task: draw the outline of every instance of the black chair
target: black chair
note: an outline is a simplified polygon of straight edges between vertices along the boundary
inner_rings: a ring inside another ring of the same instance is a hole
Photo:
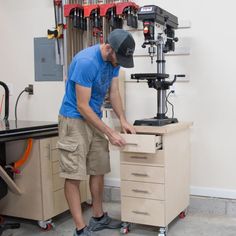
[[[5,92],[5,111],[4,120],[7,127],[8,122],[9,110],[9,89],[7,85],[2,81],[0,81],[0,86],[2,86],[4,88]],[[2,235],[3,231],[9,229],[15,229],[20,227],[20,224],[18,223],[1,223],[0,221],[0,235]],[[3,169],[5,169],[6,161],[5,149],[5,145],[4,143],[0,143],[0,164]],[[5,181],[0,177],[0,200],[6,196],[8,192],[8,187]],[[8,174],[11,176],[11,175],[9,172]]]
[[[20,224],[18,223],[0,223],[0,236],[1,236],[4,230],[11,229],[16,229],[20,227]],[[8,187],[5,181],[0,177],[0,201],[7,195],[8,191]],[[0,160],[0,165],[4,168],[6,163],[5,162],[5,158],[2,157],[5,155],[1,155]],[[5,149],[3,145],[0,144],[0,154],[2,154],[6,151],[3,149]]]

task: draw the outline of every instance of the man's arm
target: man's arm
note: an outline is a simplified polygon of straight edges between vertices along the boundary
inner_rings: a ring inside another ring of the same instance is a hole
[[[77,107],[79,111],[86,121],[87,121],[107,136],[109,140],[113,145],[120,146],[120,147],[125,145],[125,141],[117,132],[106,125],[97,115],[91,108],[89,104],[90,99],[91,95],[91,88],[89,88],[76,84]]]
[[[116,78],[113,78],[110,90],[110,99],[112,107],[115,113],[119,119],[120,121],[121,126],[123,130],[123,132],[128,133],[135,133],[135,130],[133,126],[127,122],[123,109],[122,102],[119,90],[119,80],[116,76]]]

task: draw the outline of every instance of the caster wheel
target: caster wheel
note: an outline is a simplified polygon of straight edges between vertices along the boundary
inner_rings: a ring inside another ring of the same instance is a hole
[[[160,228],[158,234],[158,236],[166,236],[167,234],[167,228]]]
[[[184,211],[180,213],[179,216],[180,219],[184,219],[186,216],[185,212]]]
[[[55,226],[52,221],[53,220],[50,220],[46,221],[38,221],[38,224],[40,228],[44,231],[48,231],[52,230]]]
[[[128,223],[122,223],[122,228],[121,226],[120,233],[123,234],[128,234],[130,231],[130,224]]]
[[[121,228],[120,231],[121,234],[128,234],[129,233],[129,229],[127,228]]]
[[[51,224],[47,224],[45,229],[44,227],[43,230],[45,231],[49,231],[53,229],[53,225]]]

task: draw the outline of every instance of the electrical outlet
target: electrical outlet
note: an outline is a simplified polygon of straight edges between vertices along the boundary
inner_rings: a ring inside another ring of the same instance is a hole
[[[176,92],[176,85],[174,84],[171,86],[170,87],[167,93],[167,95],[170,91],[171,92],[170,96],[176,96],[177,95]]]
[[[29,91],[29,95],[33,95],[34,93],[33,89],[33,85],[31,84],[28,85]]]
[[[25,93],[26,91],[29,95],[33,95],[34,93],[34,89],[33,84],[29,84],[28,87],[25,88]]]
[[[28,87],[25,88],[25,92],[28,92],[29,95],[33,95],[33,85],[31,84],[29,84]]]

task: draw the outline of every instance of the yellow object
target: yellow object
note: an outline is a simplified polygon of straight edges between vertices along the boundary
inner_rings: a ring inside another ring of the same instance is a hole
[[[61,38],[63,34],[63,24],[61,24],[57,26],[55,30],[48,30],[48,39]]]

